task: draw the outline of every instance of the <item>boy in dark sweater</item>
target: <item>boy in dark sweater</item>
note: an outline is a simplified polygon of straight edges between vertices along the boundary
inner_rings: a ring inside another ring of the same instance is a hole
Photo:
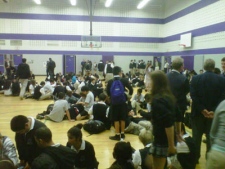
[[[42,169],[46,168],[51,169],[74,169],[74,164],[75,160],[74,159],[74,155],[75,153],[67,147],[64,146],[59,144],[60,143],[55,144],[52,139],[52,134],[49,128],[45,127],[40,127],[42,128],[37,129],[35,133],[35,139],[39,147],[42,148],[42,153],[36,158],[34,160],[31,167],[33,169]]]
[[[81,133],[82,124],[79,124],[69,129],[67,133],[68,139],[67,147],[68,147],[74,151],[75,153],[74,157],[75,161],[75,168],[95,169],[97,169],[99,164],[95,156],[95,151],[93,145],[89,142],[82,139],[82,131]]]
[[[13,117],[10,124],[11,126],[11,130],[15,132],[16,134],[15,138],[16,144],[17,149],[18,151],[20,162],[21,165],[25,166],[26,169],[30,169],[31,164],[34,159],[40,154],[40,149],[35,141],[34,134],[37,129],[41,127],[45,126],[45,124],[39,121],[34,119],[33,117],[27,117],[22,115],[18,115],[18,116]]]
[[[98,120],[104,123],[106,128],[106,129],[110,129],[111,125],[110,121],[108,117],[108,113],[109,109],[107,105],[106,106],[105,101],[107,96],[103,93],[102,92],[99,96],[99,101],[98,103],[93,105],[89,110],[88,114],[90,115],[91,119]]]

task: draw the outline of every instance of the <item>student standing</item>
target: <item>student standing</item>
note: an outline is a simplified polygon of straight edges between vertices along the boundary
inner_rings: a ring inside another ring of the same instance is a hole
[[[27,83],[28,85],[28,80],[31,76],[30,72],[30,68],[28,64],[26,64],[26,59],[24,58],[23,57],[22,61],[21,65],[20,63],[17,69],[17,76],[20,80],[21,84],[20,96],[19,94],[21,100],[23,100],[24,95],[26,91]]]
[[[166,75],[161,71],[156,71],[152,72],[150,77],[151,79],[152,85],[151,89],[152,99],[151,107],[152,105],[152,115],[153,133],[154,139],[150,152],[153,156],[153,163],[154,169],[164,169],[166,162],[166,158],[168,154],[172,154],[176,153],[175,147],[174,144],[174,129],[175,115],[174,111],[175,107],[175,101],[174,97],[169,89],[168,81]]]
[[[117,66],[116,65],[113,69],[113,73],[114,77],[113,79],[109,80],[107,87],[107,93],[109,97],[110,95],[111,101],[111,105],[112,115],[111,119],[114,123],[115,131],[116,132],[115,136],[109,137],[112,140],[124,140],[125,138],[124,130],[125,128],[125,121],[127,116],[127,112],[126,97],[124,92],[126,87],[129,91],[129,95],[132,95],[133,93],[133,89],[130,84],[125,78],[121,78],[122,74],[121,68]],[[122,95],[117,98],[119,99],[116,99],[116,96],[118,91],[122,91]],[[119,85],[117,86],[116,87],[114,83],[118,80]],[[114,97],[115,95],[115,99]]]
[[[189,82],[187,78],[183,75],[181,73],[184,69],[184,62],[182,58],[175,58],[172,62],[172,66],[173,68],[171,72],[167,74],[167,77],[169,81],[170,88],[172,92],[176,99],[176,106],[175,110],[176,116],[176,132],[178,141],[180,141],[182,140],[181,131],[181,123],[184,122],[184,115],[188,105],[186,95],[189,93],[190,89]]]

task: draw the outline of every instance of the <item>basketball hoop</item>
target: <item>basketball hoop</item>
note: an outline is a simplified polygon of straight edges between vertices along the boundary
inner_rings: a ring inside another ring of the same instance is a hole
[[[179,44],[179,51],[183,51],[185,49],[186,45],[182,44]]]
[[[187,46],[184,44],[179,44],[180,47],[185,48]]]

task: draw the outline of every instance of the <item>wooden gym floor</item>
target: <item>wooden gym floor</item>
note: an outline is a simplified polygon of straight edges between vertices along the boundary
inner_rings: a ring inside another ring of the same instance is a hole
[[[7,96],[0,94],[0,105],[1,109],[0,114],[0,132],[4,135],[9,136],[14,142],[14,136],[15,134],[11,131],[10,126],[10,119],[16,115],[22,115],[36,117],[37,113],[41,113],[46,109],[48,105],[54,103],[52,100],[38,101],[32,99],[28,99],[20,100],[19,97]],[[90,135],[82,129],[83,135],[83,139],[88,141],[92,143],[95,149],[96,157],[99,162],[99,169],[103,169],[107,168],[112,164],[114,160],[112,154],[113,149],[116,142],[109,139],[109,135],[110,136],[114,135],[114,130],[112,129],[96,135]],[[62,145],[66,145],[67,139],[67,131],[73,126],[79,123],[84,123],[84,121],[77,121],[73,122],[65,121],[58,123],[52,122],[47,120],[45,124],[52,130],[53,136],[53,141],[56,143],[61,143]],[[129,141],[134,149],[139,149],[143,147],[137,136],[129,134],[126,134],[126,138],[125,141]],[[206,144],[202,143],[202,157],[199,162],[201,163],[195,169],[205,169],[205,161],[204,157],[205,151],[205,145]],[[35,79],[40,83],[46,77],[39,76]],[[191,130],[187,131],[191,134]],[[42,122],[45,122],[43,119]]]

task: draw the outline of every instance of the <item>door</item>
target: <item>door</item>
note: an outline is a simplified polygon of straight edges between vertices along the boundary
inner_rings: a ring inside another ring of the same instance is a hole
[[[65,55],[65,73],[67,73],[71,72],[75,73],[75,57],[77,56],[71,55]]]
[[[18,66],[21,62],[22,64],[22,55],[13,55],[12,60],[13,58],[13,64],[16,69],[17,69]]]
[[[4,55],[2,54],[0,54],[0,71],[3,75],[4,71]]]
[[[194,56],[182,56],[180,57],[184,59],[184,69],[193,70],[194,68]]]

